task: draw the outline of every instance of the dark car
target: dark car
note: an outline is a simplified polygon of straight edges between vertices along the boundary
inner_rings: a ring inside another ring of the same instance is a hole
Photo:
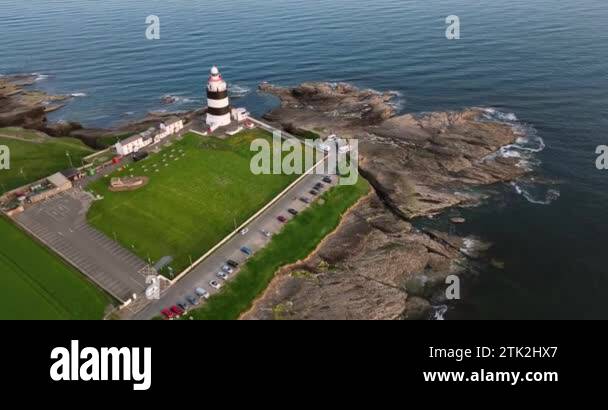
[[[150,155],[146,152],[142,151],[138,152],[137,152],[132,155],[132,158],[134,162],[138,162],[143,160],[149,156]]]
[[[187,309],[187,305],[185,303],[181,302],[176,305],[184,311],[188,310]]]
[[[309,193],[313,196],[317,196],[319,193],[319,191],[312,189],[314,190],[309,191]]]
[[[236,261],[230,260],[229,260],[225,263],[228,265],[233,268],[237,268],[239,265]]]
[[[193,296],[189,296],[186,298],[189,303],[193,306],[194,306],[198,305],[199,301],[200,300],[196,297]]]
[[[296,216],[294,215],[298,215],[298,211],[292,208],[291,208],[286,211],[293,215]]]
[[[288,220],[283,216],[278,216],[277,219],[279,222],[284,223]]]
[[[251,256],[253,252],[252,251],[249,247],[244,246],[239,250],[248,256]]]
[[[299,200],[304,203],[307,204],[311,203],[310,202],[310,200],[309,199],[304,197],[300,197]]]
[[[328,183],[328,184],[332,182],[332,181],[331,177],[327,176],[325,176],[322,180],[323,182]]]
[[[324,184],[320,182],[316,184],[315,184],[314,188],[316,189],[320,189],[324,187]]]

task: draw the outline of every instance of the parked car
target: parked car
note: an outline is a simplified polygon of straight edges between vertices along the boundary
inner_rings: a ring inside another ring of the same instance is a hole
[[[178,303],[177,306],[185,312],[187,309],[187,304],[186,304],[182,302]]]
[[[233,268],[237,268],[239,265],[236,261],[230,260],[229,260],[225,263],[228,265],[232,267]]]
[[[310,200],[308,198],[304,197],[300,197],[299,200],[304,203],[307,204],[311,203],[310,202]]]
[[[289,214],[296,216],[294,215],[298,215],[298,211],[292,208],[288,209],[287,212],[291,213]]]
[[[313,196],[317,196],[319,193],[320,192],[314,189],[308,192]]]
[[[173,313],[178,316],[182,315],[184,312],[184,310],[178,306],[175,305],[170,308]]]
[[[150,155],[146,152],[144,151],[140,151],[132,154],[132,158],[134,162],[138,162],[143,160],[147,158]]]
[[[261,230],[262,234],[268,238],[270,238],[272,235],[269,231],[263,230]]]
[[[283,216],[279,216],[278,215],[277,220],[282,223],[286,223],[287,221],[287,219]]]
[[[192,306],[196,306],[198,305],[200,301],[198,297],[193,296],[189,295],[191,296],[187,296],[186,299]]]
[[[220,283],[214,280],[213,280],[209,282],[209,285],[213,288],[217,290],[218,290],[223,286]]]
[[[201,288],[197,288],[195,291],[197,295],[205,299],[208,299],[210,296],[208,292],[205,289]]]
[[[228,280],[228,274],[224,272],[220,271],[221,272],[216,273],[216,276],[220,279],[224,280],[224,281]]]
[[[331,177],[327,176],[326,176],[321,180],[324,182],[328,184],[332,182],[332,181]]]
[[[244,246],[240,248],[240,251],[248,256],[251,256],[253,252],[252,251],[249,247]]]
[[[314,188],[318,190],[322,189],[324,186],[324,184],[320,182],[318,182],[318,183],[314,185]]]
[[[166,308],[162,310],[161,313],[165,318],[166,319],[171,319],[175,317],[175,314],[169,309]]]
[[[226,272],[228,274],[232,274],[234,272],[233,270],[230,266],[226,264],[227,265],[222,266],[222,271]]]

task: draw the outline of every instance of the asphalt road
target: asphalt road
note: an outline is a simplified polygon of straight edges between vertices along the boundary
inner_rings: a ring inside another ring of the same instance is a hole
[[[324,175],[314,173],[306,176],[300,181],[283,197],[270,207],[251,223],[247,227],[249,231],[244,235],[237,235],[232,238],[180,280],[164,292],[159,300],[154,301],[130,318],[138,320],[147,320],[160,315],[161,310],[172,306],[180,302],[188,305],[186,297],[190,295],[195,296],[195,289],[199,287],[203,288],[211,294],[218,292],[208,284],[212,280],[223,283],[216,275],[220,270],[223,264],[230,259],[236,261],[241,265],[246,262],[247,256],[240,251],[241,247],[246,246],[252,249],[254,253],[266,246],[272,239],[264,236],[262,229],[276,235],[284,225],[276,219],[280,214],[288,219],[294,218],[286,210],[292,208],[300,212],[309,206],[298,199],[302,197],[313,198],[309,192],[317,182],[320,182]],[[331,176],[333,184],[324,184],[321,194],[339,182],[337,176]],[[238,270],[229,276],[228,282],[238,274]]]

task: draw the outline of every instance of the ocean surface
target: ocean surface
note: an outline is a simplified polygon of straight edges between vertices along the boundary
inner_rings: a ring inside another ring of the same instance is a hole
[[[203,104],[203,90],[210,65],[217,64],[230,84],[234,100],[260,116],[277,102],[254,91],[261,81],[293,86],[304,81],[346,81],[359,86],[397,92],[400,112],[459,109],[472,106],[489,107],[488,116],[509,122],[526,132],[527,137],[500,154],[520,156],[523,165],[533,167],[535,179],[491,188],[493,196],[480,207],[457,212],[469,221],[453,232],[495,244],[488,251],[494,266],[480,269],[474,277],[463,278],[463,300],[446,310],[438,308],[438,317],[457,318],[608,318],[608,172],[595,169],[596,146],[608,143],[608,2],[604,0],[518,0],[506,1],[439,0],[417,1],[395,0],[283,0],[178,1],[136,0],[0,0],[0,74],[39,73],[38,87],[51,92],[74,94],[68,107],[52,115],[54,120],[65,119],[101,127],[132,119],[154,110],[192,109]],[[446,16],[458,15],[461,22],[461,40],[445,39]],[[146,40],[146,16],[157,15],[160,19],[160,40]],[[165,95],[179,96],[178,102],[168,108],[159,101]],[[448,229],[448,223],[442,218],[430,222]]]

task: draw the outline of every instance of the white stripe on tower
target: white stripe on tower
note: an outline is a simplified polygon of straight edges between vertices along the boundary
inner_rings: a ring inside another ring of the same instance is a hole
[[[227,92],[227,83],[223,80],[218,68],[215,65],[211,70],[207,87],[207,98],[208,104],[206,122],[212,130],[218,127],[230,125],[231,121],[230,104]]]

